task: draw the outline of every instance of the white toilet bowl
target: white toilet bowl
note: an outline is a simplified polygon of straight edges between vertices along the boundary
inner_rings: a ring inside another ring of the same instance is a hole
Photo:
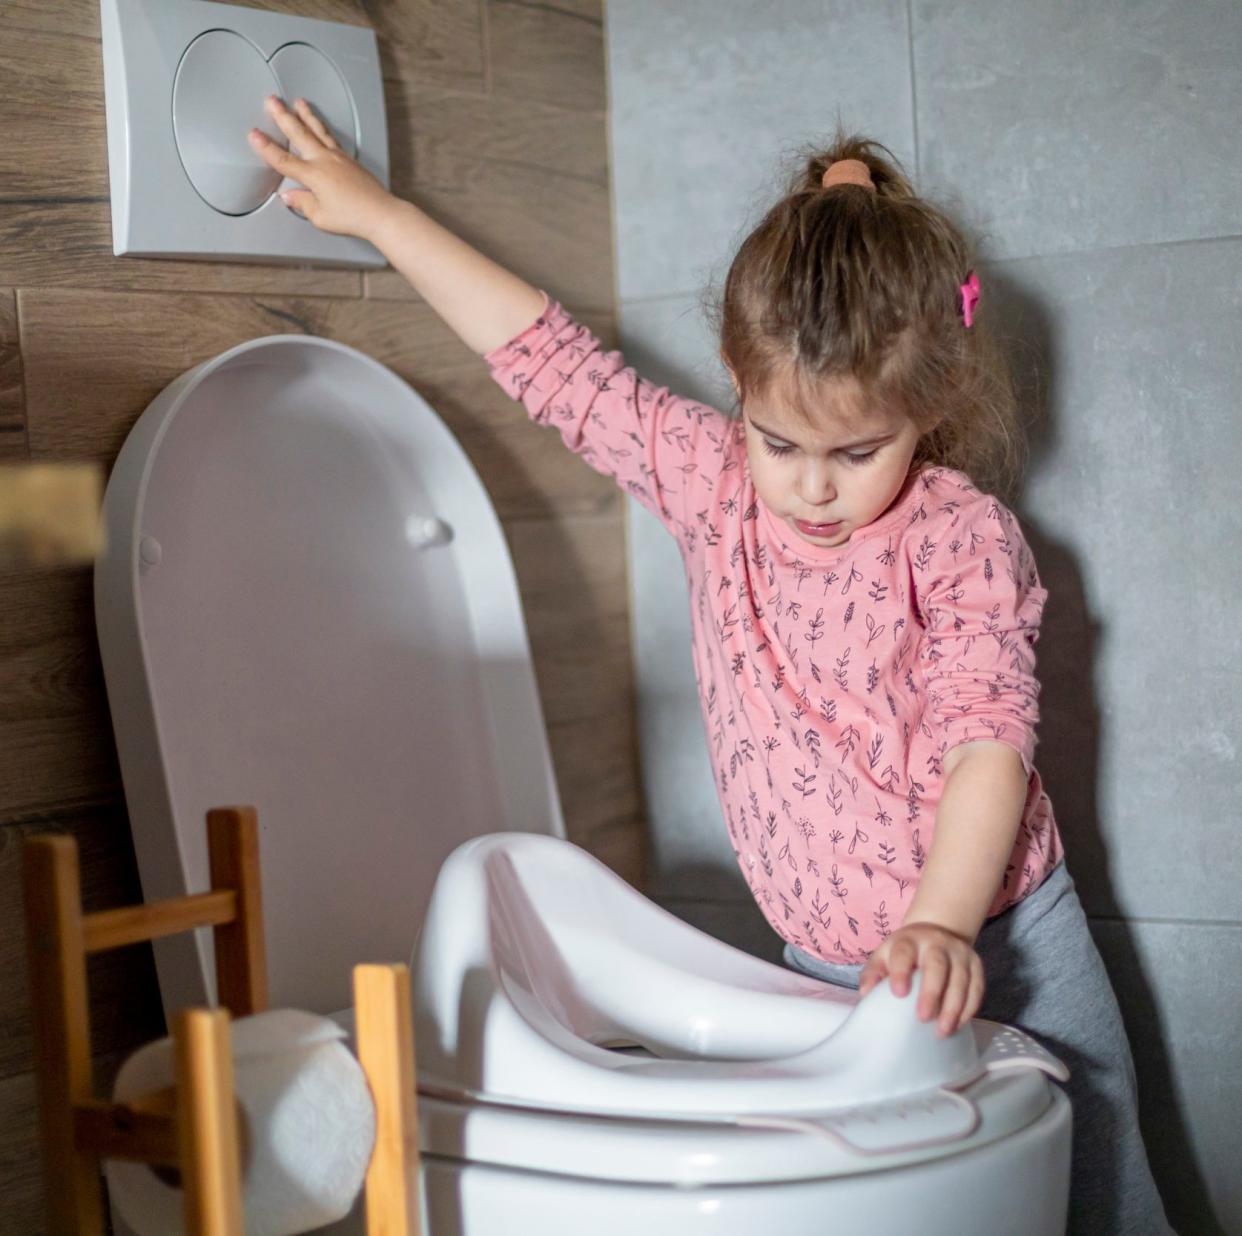
[[[354,349],[314,337],[276,336],[238,346],[176,379],[139,418],[116,461],[104,503],[110,544],[96,566],[96,609],[101,651],[144,895],[151,901],[207,886],[204,816],[209,806],[249,802],[259,813],[271,1002],[347,1018],[351,965],[414,956],[416,1039],[425,1202],[432,1236],[815,1232],[1060,1234],[1064,1228],[1070,1153],[1070,1104],[1046,1074],[1065,1078],[1064,1066],[1022,1033],[981,1020],[943,1041],[882,983],[862,999],[735,950],[665,913],[564,837],[513,567],[492,504],[460,447],[426,402],[390,371]],[[165,1009],[212,997],[210,940],[176,937],[155,944]],[[357,1213],[328,1231],[359,1231]]]
[[[707,936],[654,905],[580,848],[550,836],[498,834],[463,843],[443,865],[428,910],[416,959],[416,1039],[431,1213],[444,1231],[544,1233],[580,1231],[585,1214],[594,1233],[728,1232],[1063,1233],[1069,1162],[1069,1103],[1044,1075],[1066,1078],[1064,1066],[1022,1032],[982,1020],[943,1040],[914,1014],[918,987],[900,1000],[884,982],[862,998],[759,960]]]

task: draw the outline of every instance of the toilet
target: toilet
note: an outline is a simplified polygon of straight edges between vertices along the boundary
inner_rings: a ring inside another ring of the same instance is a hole
[[[862,998],[728,947],[667,913],[566,838],[516,581],[500,523],[477,473],[435,411],[404,381],[364,353],[324,338],[284,335],[251,340],[189,370],[160,393],[135,423],[112,470],[103,504],[108,546],[95,565],[95,618],[143,893],[149,902],[207,888],[206,810],[224,804],[253,804],[259,823],[271,1007],[301,1007],[350,1025],[350,968],[359,961],[412,960],[424,1228],[434,1236],[603,1236],[843,1232],[1060,1236],[1065,1227],[1072,1127],[1063,1064],[1022,1031],[980,1019],[944,1040],[915,1016],[916,991],[899,1000],[883,982]],[[215,1000],[210,932],[156,941],[156,963],[165,1010]],[[361,1206],[323,1233],[361,1232]]]

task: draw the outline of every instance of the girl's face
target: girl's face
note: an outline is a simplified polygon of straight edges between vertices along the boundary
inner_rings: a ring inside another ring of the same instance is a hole
[[[759,499],[803,541],[826,548],[844,545],[854,530],[862,528],[884,513],[903,488],[920,433],[905,415],[888,415],[864,409],[849,381],[838,380],[825,384],[825,414],[820,424],[811,428],[783,412],[777,404],[748,401],[743,409],[749,467]]]

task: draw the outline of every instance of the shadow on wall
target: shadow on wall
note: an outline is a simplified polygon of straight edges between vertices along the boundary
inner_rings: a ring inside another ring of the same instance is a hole
[[[1109,948],[1110,970],[1135,1056],[1144,1139],[1170,1222],[1180,1230],[1210,1236],[1228,1236],[1210,1212],[1209,1191],[1196,1163],[1191,1139],[1181,1111],[1156,1004],[1137,949],[1108,879],[1109,855],[1102,833],[1099,806],[1101,715],[1095,693],[1095,656],[1109,633],[1089,609],[1082,570],[1072,551],[1045,534],[1040,511],[1019,496],[1013,505],[1036,560],[1041,582],[1049,592],[1037,652],[1041,715],[1036,762],[1066,847],[1067,863],[1088,913],[1115,918],[1117,938]],[[1003,340],[1026,421],[1029,446],[1027,477],[1052,455],[1057,436],[1055,418],[1062,405],[1052,315],[1040,299],[1018,283],[1003,266],[988,270],[989,285],[999,305],[998,319],[1006,323]],[[1124,838],[1127,831],[1121,821],[1113,835]]]
[[[658,904],[692,926],[740,950],[775,964],[783,965],[781,958],[784,942],[771,927],[754,901],[740,874],[726,873],[719,867],[707,864],[691,864],[672,869],[661,882],[665,887],[690,890],[698,895],[656,897]]]

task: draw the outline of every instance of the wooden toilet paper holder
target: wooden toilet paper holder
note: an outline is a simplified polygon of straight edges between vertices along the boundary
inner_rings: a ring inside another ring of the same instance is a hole
[[[186,1230],[194,1236],[242,1236],[240,1142],[238,1136],[229,1021],[268,1009],[256,813],[254,807],[222,807],[207,811],[211,891],[90,914],[82,913],[77,844],[71,836],[52,835],[29,838],[23,844],[23,872],[35,1063],[48,1230],[51,1236],[103,1236],[101,1158],[129,1159],[179,1169],[184,1194]],[[102,1102],[93,1093],[86,972],[86,955],[206,926],[214,927],[218,1008],[184,1008],[172,1018],[176,1085],[126,1103]],[[409,968],[405,965],[360,964],[353,968],[356,1049],[376,1108],[376,1140],[365,1178],[367,1236],[419,1236],[419,1175]]]

